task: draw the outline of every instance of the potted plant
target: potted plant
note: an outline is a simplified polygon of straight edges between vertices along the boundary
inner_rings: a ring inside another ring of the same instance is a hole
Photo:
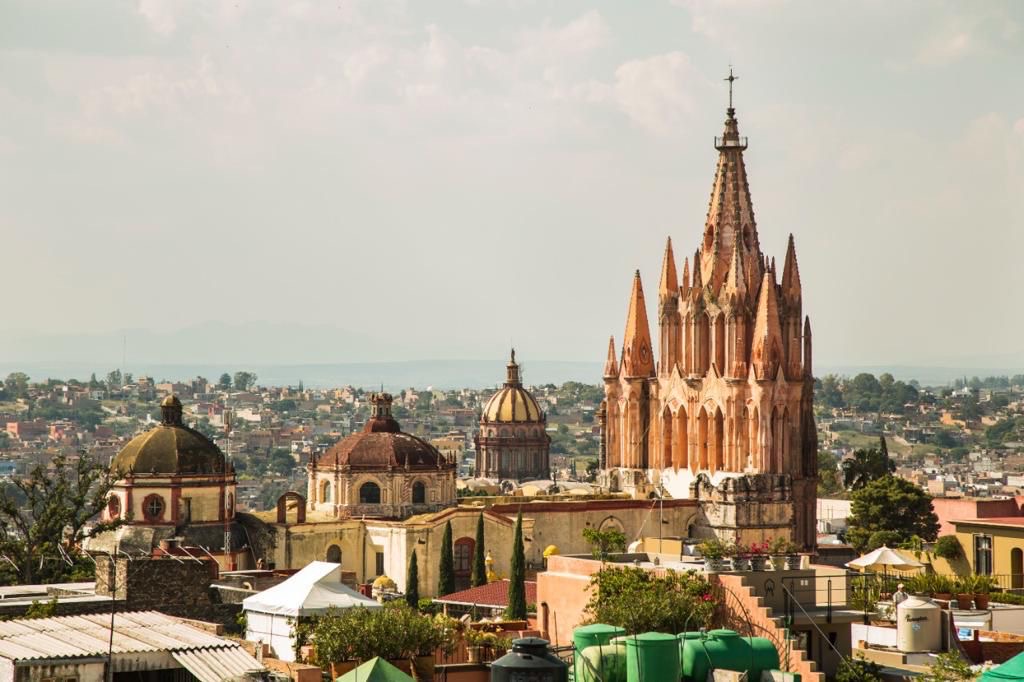
[[[748,548],[737,544],[730,545],[729,552],[732,557],[733,570],[738,571],[749,571],[751,566],[750,561],[750,554]]]
[[[989,609],[989,597],[990,593],[995,586],[995,582],[991,576],[983,575],[975,576],[974,592],[973,592],[975,607],[980,610]]]
[[[489,634],[483,630],[470,627],[463,632],[463,637],[466,644],[467,656],[468,663],[480,663],[482,649],[487,643]]]
[[[947,607],[950,600],[951,600],[954,587],[954,583],[952,579],[944,575],[933,574],[929,583],[931,594],[933,599],[944,601]]]
[[[769,547],[773,569],[778,571],[786,569],[786,557],[794,548],[789,539],[782,536],[778,536],[771,541]]]
[[[959,577],[955,584],[957,605],[960,610],[968,610],[972,608],[973,604],[973,599],[977,582],[977,576],[971,575]]]
[[[750,544],[748,551],[752,571],[764,571],[767,562],[768,542],[755,543]]]
[[[726,552],[726,545],[716,537],[703,542],[698,545],[698,550],[703,558],[705,566],[705,570],[709,572],[718,572],[722,570],[722,565]]]

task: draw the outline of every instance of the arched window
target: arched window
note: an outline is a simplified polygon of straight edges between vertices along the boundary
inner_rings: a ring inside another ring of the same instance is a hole
[[[426,504],[426,487],[423,482],[417,481],[412,485],[412,504]]]
[[[158,521],[162,519],[163,513],[165,508],[165,504],[162,497],[156,494],[151,494],[146,497],[143,502],[143,513],[146,521]]]
[[[471,572],[475,542],[472,538],[466,537],[461,537],[455,541],[453,548],[454,562],[454,571],[457,576],[469,576]]]
[[[330,481],[323,481],[322,485],[321,494],[321,502],[325,503],[329,503],[333,501],[332,496],[332,487]]]
[[[108,499],[108,516],[112,519],[116,519],[120,517],[121,509],[121,505],[120,498],[115,495],[111,495]]]
[[[341,552],[341,548],[337,545],[332,545],[327,548],[327,550],[325,559],[327,562],[340,564],[342,555]]]
[[[360,487],[359,492],[359,500],[360,504],[380,504],[381,500],[381,491],[379,486],[373,482],[367,482]]]

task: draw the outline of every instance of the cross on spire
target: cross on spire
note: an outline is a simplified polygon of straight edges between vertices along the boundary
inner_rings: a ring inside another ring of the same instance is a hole
[[[730,64],[729,71],[729,76],[723,79],[729,83],[729,107],[730,113],[733,109],[733,82],[739,78],[733,75],[733,68]]]

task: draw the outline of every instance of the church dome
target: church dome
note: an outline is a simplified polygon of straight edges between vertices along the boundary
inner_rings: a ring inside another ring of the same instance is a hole
[[[218,447],[208,438],[199,432],[184,425],[182,421],[182,404],[176,396],[169,396],[161,402],[162,422],[154,428],[133,438],[114,458],[111,464],[111,470],[117,477],[123,477],[130,473],[137,475],[155,474],[160,475],[180,475],[223,474],[225,470],[225,457]]]
[[[317,467],[347,466],[358,469],[419,468],[429,468],[436,469],[450,466],[436,448],[421,439],[401,431],[399,423],[391,416],[392,395],[380,392],[371,397],[371,416],[361,432],[351,434],[328,449],[317,461]]]
[[[482,422],[501,423],[535,423],[543,421],[544,416],[536,400],[529,391],[523,388],[519,371],[519,366],[515,360],[515,351],[513,350],[507,368],[507,377],[504,386],[489,399],[483,408],[482,417]]]

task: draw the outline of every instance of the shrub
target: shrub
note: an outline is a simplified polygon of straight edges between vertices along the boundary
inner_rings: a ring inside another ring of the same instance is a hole
[[[318,619],[313,627],[312,634],[316,647],[317,663],[322,666],[335,662],[351,660],[365,661],[376,656],[393,660],[430,654],[450,641],[453,635],[443,621],[418,613],[402,601],[388,603],[384,608],[370,609],[358,607],[339,611],[332,609]]]
[[[880,666],[872,662],[860,660],[844,659],[839,665],[835,678],[836,682],[882,682],[881,671]]]
[[[948,560],[954,560],[963,556],[963,548],[957,536],[947,535],[938,538],[933,548],[933,553],[939,557]]]
[[[591,596],[586,611],[587,622],[603,623],[624,627],[629,634],[652,631],[675,633],[688,629],[693,630],[710,625],[717,601],[713,586],[703,575],[692,571],[678,572],[670,570],[662,577],[638,567],[616,567],[603,570],[591,577]]]

